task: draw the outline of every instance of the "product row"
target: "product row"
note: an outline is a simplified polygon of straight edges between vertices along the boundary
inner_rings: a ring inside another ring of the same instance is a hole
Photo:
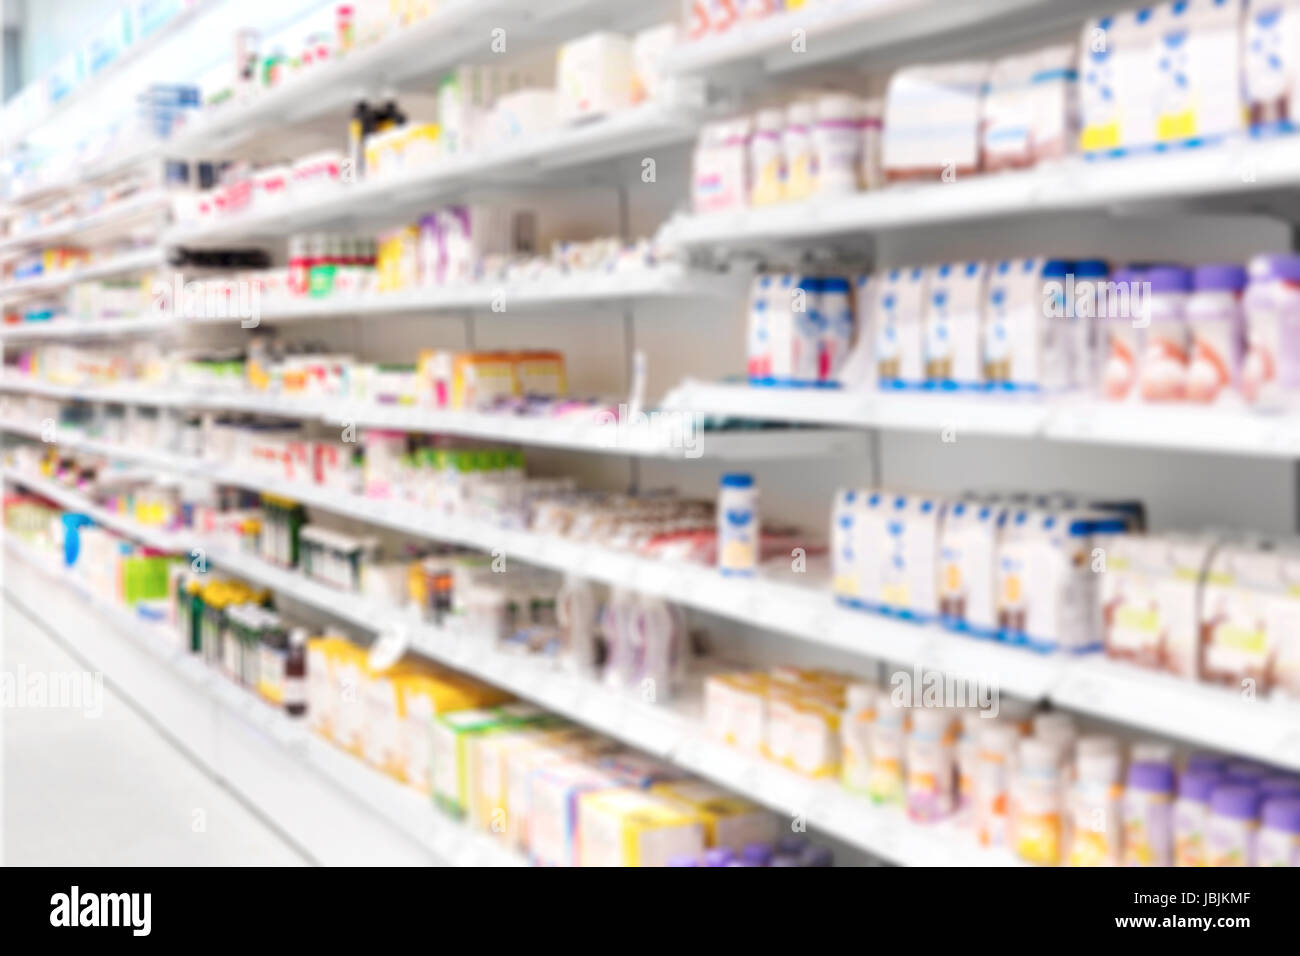
[[[1121,402],[1184,402],[1274,409],[1290,405],[1300,384],[1300,355],[1295,328],[1300,327],[1300,256],[1258,255],[1245,267],[1229,263],[1111,267],[1103,260],[1023,259],[899,268],[857,277],[765,273],[754,279],[749,302],[748,377],[755,385],[875,387],[886,389],[988,390],[1045,393],[1082,392]]]
[[[909,180],[950,181],[977,173],[1028,167],[1078,151],[1090,157],[1207,146],[1226,138],[1293,130],[1296,123],[1291,98],[1300,76],[1300,56],[1290,39],[1300,19],[1300,8],[1273,0],[1177,0],[1087,22],[1078,45],[1060,45],[997,59],[907,67],[892,74],[882,102],[847,92],[829,92],[762,109],[750,116],[709,124],[701,133],[694,159],[693,204],[697,213],[717,212],[879,188],[887,182]]]
[[[781,837],[782,821],[767,809],[540,710],[476,680],[410,654],[391,661],[338,634],[315,634],[273,609],[271,595],[238,580],[190,570],[187,562],[145,553],[73,514],[62,514],[24,495],[5,498],[5,529],[38,545],[63,536],[66,548],[59,559],[102,596],[133,607],[143,620],[171,624],[178,646],[291,716],[304,715],[310,729],[340,748],[429,797],[440,811],[485,833],[540,866],[830,866],[831,851],[793,832]],[[96,575],[96,567],[125,570],[143,560],[154,570],[143,590],[128,583],[134,576]],[[66,550],[70,529],[75,540],[71,557]]]
[[[1112,657],[1200,681],[1300,697],[1300,599],[1300,553],[1292,540],[1202,533],[1145,534],[1140,502],[1095,502],[1075,496],[975,495],[953,497],[865,489],[840,491],[832,513],[832,569],[834,593],[843,604],[911,620],[936,622],[959,632],[1045,650],[1075,653],[1103,648]]]
[[[903,804],[910,819],[922,824],[955,819],[960,836],[986,847],[1007,846],[1027,862],[1044,865],[1099,866],[1300,866],[1300,777],[1249,762],[1193,752],[1177,770],[1174,747],[1156,742],[1126,742],[1112,736],[1081,732],[1073,719],[1061,712],[1034,712],[1032,706],[932,674],[897,672],[885,687],[833,673],[778,667],[771,670],[712,675],[705,682],[705,724],[710,736],[809,776],[838,778],[847,789],[881,805]]]

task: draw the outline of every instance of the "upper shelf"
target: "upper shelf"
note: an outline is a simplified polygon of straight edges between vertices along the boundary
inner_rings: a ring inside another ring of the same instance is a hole
[[[686,217],[679,222],[672,237],[686,246],[761,247],[780,241],[816,242],[838,237],[1029,215],[1130,208],[1139,203],[1226,200],[1237,209],[1255,209],[1288,219],[1295,210],[1294,202],[1274,202],[1270,194],[1300,186],[1300,135],[1266,140],[1245,139],[1219,145],[1121,158],[1088,160],[1078,156],[1025,171],[975,175],[949,183],[899,185],[876,191],[819,197],[806,201]]]
[[[755,387],[743,384],[713,383],[688,380],[664,398],[664,407],[683,411],[768,421],[925,432],[1012,438],[1031,438],[1271,458],[1300,459],[1300,421],[1294,415],[1258,413],[1248,409],[1213,408],[1191,404],[1165,405],[1107,402],[1072,396],[1051,400],[1030,396],[1014,398],[995,395]]]
[[[988,0],[967,3],[950,0],[820,0],[786,12],[735,25],[723,32],[681,44],[670,57],[669,68],[680,75],[697,75],[723,81],[743,81],[764,73],[777,74],[852,61],[856,67],[880,58],[894,63],[899,56],[947,56],[978,49],[1005,50],[1009,44],[1056,30],[1080,27],[1093,12],[1134,5],[1113,0]]]
[[[292,198],[245,213],[177,225],[164,236],[164,243],[174,245],[249,236],[277,236],[304,229],[324,227],[332,223],[410,219],[425,204],[472,188],[545,179],[558,171],[690,140],[699,126],[694,111],[672,103],[651,102],[576,126],[561,128],[492,150],[445,158],[400,175],[382,176],[349,184],[302,199]]]

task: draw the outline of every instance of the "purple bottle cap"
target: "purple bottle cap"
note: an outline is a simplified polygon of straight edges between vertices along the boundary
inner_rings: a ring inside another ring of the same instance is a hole
[[[1225,784],[1215,788],[1212,794],[1210,804],[1211,812],[1216,815],[1233,819],[1252,820],[1258,817],[1261,795],[1254,786],[1235,784]]]
[[[1245,267],[1235,264],[1207,264],[1196,267],[1194,274],[1194,287],[1196,291],[1226,291],[1235,293],[1244,288],[1247,279]]]
[[[809,845],[808,838],[796,835],[787,835],[780,838],[776,844],[778,853],[783,854],[798,855],[804,852]]]
[[[1186,764],[1186,770],[1210,770],[1218,772],[1223,772],[1226,762],[1223,758],[1208,752],[1195,752],[1188,756]]]
[[[1292,796],[1300,797],[1300,781],[1294,777],[1283,775],[1276,775],[1261,779],[1258,783],[1258,788],[1265,798],[1273,797]]]
[[[745,863],[752,866],[766,866],[770,863],[772,856],[772,847],[767,843],[755,842],[745,846],[742,852],[742,858]]]
[[[729,865],[734,859],[734,853],[730,848],[724,847],[718,847],[707,850],[704,856],[704,867],[724,867]]]
[[[1128,770],[1127,783],[1128,788],[1142,791],[1162,793],[1172,793],[1174,789],[1174,772],[1168,764],[1149,762],[1139,762],[1131,765]]]
[[[804,867],[831,867],[833,864],[833,854],[830,848],[823,846],[809,846],[804,854],[803,863]]]
[[[1153,293],[1184,293],[1191,290],[1191,272],[1185,268],[1170,266],[1162,266],[1150,270],[1144,278],[1149,282]]]
[[[1180,776],[1178,784],[1178,797],[1204,803],[1208,802],[1215,787],[1223,783],[1223,779],[1220,773],[1214,770],[1203,770],[1189,769]]]
[[[1232,761],[1225,765],[1224,772],[1226,776],[1243,782],[1252,781],[1258,781],[1273,775],[1267,768],[1249,761]]]
[[[700,865],[696,856],[688,854],[686,855],[678,855],[670,858],[667,863],[667,867],[697,867]]]
[[[1252,280],[1265,280],[1272,279],[1295,280],[1300,279],[1300,256],[1288,254],[1269,254],[1257,256],[1249,262],[1249,275]]]
[[[1266,801],[1263,806],[1262,813],[1263,825],[1271,829],[1292,833],[1300,833],[1300,798],[1290,797],[1274,797]]]

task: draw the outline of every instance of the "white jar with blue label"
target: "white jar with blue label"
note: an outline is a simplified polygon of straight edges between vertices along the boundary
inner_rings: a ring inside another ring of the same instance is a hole
[[[721,477],[717,509],[718,568],[725,575],[753,575],[756,569],[759,555],[759,526],[757,504],[757,488],[752,475],[744,473],[728,473]]]

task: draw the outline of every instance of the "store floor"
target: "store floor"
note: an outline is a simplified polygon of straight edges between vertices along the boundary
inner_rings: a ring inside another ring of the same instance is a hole
[[[244,804],[189,759],[106,683],[102,691],[102,714],[87,716],[101,707],[86,709],[16,706],[0,712],[0,786],[4,787],[0,828],[0,863],[7,865],[198,865],[302,865],[304,857]],[[10,675],[65,675],[83,671],[82,665],[68,653],[23,610],[4,599],[1,664]]]

